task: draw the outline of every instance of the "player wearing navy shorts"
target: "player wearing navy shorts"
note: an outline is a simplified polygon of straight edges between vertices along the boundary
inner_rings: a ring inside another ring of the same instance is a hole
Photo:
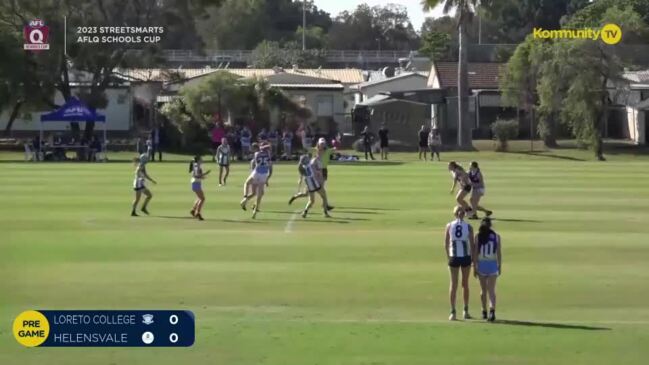
[[[485,195],[486,190],[485,189],[484,177],[479,167],[478,162],[472,161],[470,167],[468,176],[472,186],[472,192],[470,200],[472,210],[472,214],[468,219],[479,219],[476,211],[481,211],[485,212],[487,217],[491,216],[493,212],[480,206],[480,202],[481,198]]]
[[[449,293],[451,309],[449,320],[456,320],[456,298],[459,275],[461,271],[464,304],[463,319],[471,319],[468,308],[469,298],[469,278],[471,271],[472,260],[471,255],[474,245],[474,240],[473,229],[464,219],[465,213],[462,207],[456,206],[453,213],[456,218],[445,226],[445,250],[448,261],[448,265],[450,274],[450,288]]]
[[[453,194],[459,182],[460,188],[456,195],[456,202],[462,207],[466,214],[471,215],[471,208],[469,204],[465,201],[465,197],[471,192],[472,187],[471,182],[468,175],[463,168],[459,164],[454,161],[450,161],[448,165],[448,169],[451,174],[453,179],[453,183],[452,188],[450,193]]]

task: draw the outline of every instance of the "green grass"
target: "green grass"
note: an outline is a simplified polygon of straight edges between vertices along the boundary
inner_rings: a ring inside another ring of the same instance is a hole
[[[331,165],[329,191],[336,209],[332,220],[324,220],[317,208],[309,219],[296,218],[288,233],[287,225],[304,200],[290,207],[285,203],[295,189],[296,171],[294,165],[278,165],[258,220],[253,222],[237,205],[247,168],[241,164],[234,165],[229,187],[216,188],[214,176],[207,181],[206,222],[186,219],[192,199],[184,156],[171,156],[178,163],[150,164],[149,173],[159,180],[151,207],[153,217],[129,218],[133,167],[127,163],[89,164],[63,163],[36,164],[0,162],[0,364],[226,364],[230,365],[385,364],[646,364],[649,353],[649,238],[649,173],[647,156],[612,155],[607,163],[594,162],[589,152],[564,150],[532,154],[461,153],[443,156],[461,161],[480,160],[488,183],[485,204],[496,212],[495,227],[504,239],[504,274],[499,281],[499,317],[510,323],[486,324],[479,321],[448,323],[447,272],[442,245],[443,231],[454,202],[448,192],[451,181],[444,164],[412,161],[412,154],[393,156],[403,163]],[[194,347],[179,349],[26,349],[17,344],[10,331],[14,316],[26,309],[190,309],[196,314],[197,338]],[[472,280],[472,313],[479,315],[478,284]]]

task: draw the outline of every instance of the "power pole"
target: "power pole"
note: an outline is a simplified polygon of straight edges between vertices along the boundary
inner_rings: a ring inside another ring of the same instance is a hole
[[[302,32],[303,30],[302,37],[302,50],[305,51],[306,49],[306,12],[307,0],[304,0],[303,3],[303,27]]]

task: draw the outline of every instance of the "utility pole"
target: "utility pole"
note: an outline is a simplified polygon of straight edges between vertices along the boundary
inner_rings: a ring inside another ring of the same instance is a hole
[[[307,0],[304,0],[303,3],[303,26],[302,32],[303,30],[302,37],[302,50],[305,51],[306,49],[306,12]]]

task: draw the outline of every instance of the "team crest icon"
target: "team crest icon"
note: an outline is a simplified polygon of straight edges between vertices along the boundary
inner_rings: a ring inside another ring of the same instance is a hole
[[[143,323],[147,325],[149,325],[155,322],[154,321],[153,319],[155,317],[151,314],[145,314],[142,316],[143,318],[142,324]]]

